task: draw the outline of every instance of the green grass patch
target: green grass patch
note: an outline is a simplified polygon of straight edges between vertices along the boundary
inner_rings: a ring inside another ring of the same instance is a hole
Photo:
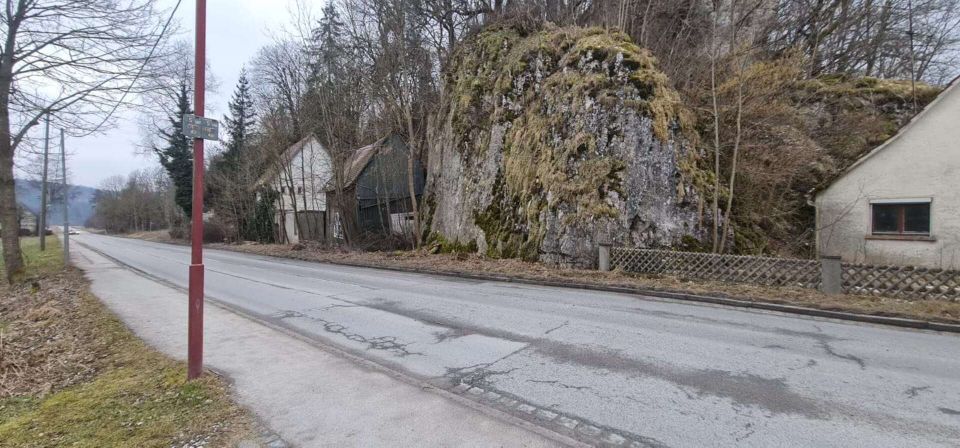
[[[63,269],[63,255],[60,240],[54,235],[46,236],[46,251],[40,251],[40,241],[39,237],[24,237],[20,239],[22,254],[25,266],[25,272],[26,278],[41,275],[45,275]],[[2,257],[3,251],[0,247],[0,272],[5,268],[5,263]]]
[[[148,347],[136,337],[85,287],[82,275],[75,269],[63,269],[60,246],[57,238],[49,238],[46,252],[40,252],[38,238],[23,238],[27,278],[32,278],[40,287],[24,284],[0,287],[0,319],[6,339],[0,358],[0,377],[13,380],[0,390],[0,448],[67,447],[171,447],[204,441],[206,446],[229,446],[250,435],[251,419],[230,399],[227,386],[218,376],[208,373],[196,381],[186,382],[186,364],[171,359]]]
[[[156,447],[168,447],[178,441],[187,442],[189,434],[207,434],[213,427],[236,418],[237,410],[229,401],[217,378],[208,376],[194,382],[185,382],[185,368],[177,363],[149,355],[136,362],[110,370],[92,381],[53,394],[42,400],[18,397],[4,400],[2,405],[10,411],[0,411],[5,421],[0,426],[0,447],[101,447],[105,446]]]

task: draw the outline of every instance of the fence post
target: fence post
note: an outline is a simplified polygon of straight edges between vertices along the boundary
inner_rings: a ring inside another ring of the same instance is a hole
[[[610,271],[610,251],[611,245],[608,243],[598,243],[598,263],[599,271],[604,272]]]
[[[842,291],[842,270],[840,257],[836,256],[821,256],[821,278],[820,291],[826,294],[840,294]]]

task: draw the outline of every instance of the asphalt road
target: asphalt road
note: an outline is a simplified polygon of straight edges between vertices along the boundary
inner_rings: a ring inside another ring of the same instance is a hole
[[[740,446],[777,447],[897,447],[960,446],[960,337],[952,335],[599,292],[469,280],[302,262],[206,250],[207,297],[324,343],[331,344],[445,388],[465,382],[621,435],[642,444],[673,447]],[[173,284],[185,286],[189,252],[185,247],[85,234],[74,239],[136,269]]]

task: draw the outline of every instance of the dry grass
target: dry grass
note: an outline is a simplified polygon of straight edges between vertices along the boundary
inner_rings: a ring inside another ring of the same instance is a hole
[[[569,283],[580,285],[608,286],[725,297],[751,301],[794,305],[826,310],[852,312],[873,315],[909,318],[950,323],[960,323],[960,302],[937,300],[914,301],[861,295],[826,295],[814,290],[802,288],[778,288],[680,279],[673,277],[650,277],[614,272],[604,273],[592,270],[564,269],[555,268],[539,263],[533,263],[510,259],[492,259],[473,254],[430,254],[422,251],[370,252],[333,251],[307,247],[297,251],[286,245],[244,244],[240,245],[212,245],[212,247],[236,251],[311,261],[352,264],[365,266],[413,269],[445,274],[487,274],[519,279]]]
[[[203,446],[228,446],[249,434],[252,422],[247,414],[230,400],[225,382],[211,373],[192,383],[185,382],[185,366],[154,351],[137,338],[91,294],[81,273],[73,268],[63,269],[58,241],[52,237],[47,252],[39,253],[36,239],[23,240],[28,279],[25,283],[0,287],[0,331],[3,335],[0,347],[0,447],[123,446],[140,447]]]
[[[158,230],[156,231],[144,231],[127,234],[122,236],[156,242],[171,243],[181,240],[174,240],[170,235],[169,231],[165,230]]]

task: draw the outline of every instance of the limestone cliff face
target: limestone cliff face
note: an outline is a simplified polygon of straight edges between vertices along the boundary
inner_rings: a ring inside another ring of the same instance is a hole
[[[696,157],[685,131],[686,116],[676,92],[670,89],[648,52],[632,44],[626,36],[595,29],[549,29],[528,35],[506,28],[483,31],[458,51],[447,72],[444,107],[431,127],[426,205],[427,221],[433,239],[449,247],[469,247],[493,257],[539,260],[567,266],[595,265],[598,241],[638,247],[679,246],[702,238],[701,187],[708,182],[708,174],[696,168]]]

